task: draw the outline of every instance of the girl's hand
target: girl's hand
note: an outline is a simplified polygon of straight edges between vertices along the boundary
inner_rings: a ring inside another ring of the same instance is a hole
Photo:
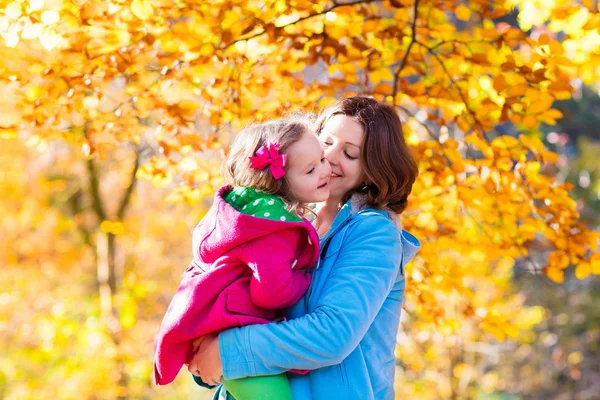
[[[211,334],[198,338],[193,341],[193,349],[195,350],[195,354],[188,366],[189,372],[196,376],[200,377],[204,383],[211,385],[217,385],[221,383],[222,373],[222,365],[220,357],[217,334]]]

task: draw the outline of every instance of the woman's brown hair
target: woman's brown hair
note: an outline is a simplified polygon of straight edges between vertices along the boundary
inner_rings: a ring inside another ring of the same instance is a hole
[[[325,109],[317,120],[316,131],[320,135],[325,125],[330,118],[336,115],[344,115],[352,118],[364,128],[364,136],[360,158],[364,171],[366,183],[348,192],[342,202],[347,201],[353,193],[361,192],[366,194],[369,204],[376,208],[387,208],[400,215],[407,208],[407,198],[418,175],[418,168],[414,157],[404,139],[401,122],[398,114],[392,106],[379,102],[373,98],[361,96],[355,96],[341,99]]]

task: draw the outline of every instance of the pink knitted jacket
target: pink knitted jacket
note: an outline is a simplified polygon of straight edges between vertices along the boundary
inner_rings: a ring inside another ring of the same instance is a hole
[[[304,295],[310,284],[310,276],[305,269],[315,266],[319,252],[319,237],[307,219],[300,222],[285,222],[254,217],[240,213],[222,199],[232,187],[224,186],[216,193],[213,206],[196,227],[193,234],[193,259],[186,271],[165,315],[155,341],[154,374],[156,384],[164,385],[173,381],[184,364],[189,363],[193,355],[192,340],[200,336],[238,326],[267,323],[283,316],[282,310],[293,305]]]

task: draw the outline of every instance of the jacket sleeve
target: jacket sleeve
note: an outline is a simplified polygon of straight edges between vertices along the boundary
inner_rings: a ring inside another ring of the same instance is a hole
[[[335,263],[314,311],[299,318],[276,324],[255,325],[223,331],[219,336],[219,345],[225,379],[232,379],[245,377],[276,374],[292,369],[316,369],[340,363],[355,349],[371,325],[393,287],[400,267],[402,250],[399,232],[392,222],[382,216],[372,214],[349,227]]]
[[[298,240],[298,232],[292,228],[275,234],[265,236],[254,240],[250,243],[243,256],[245,261],[253,271],[250,286],[250,293],[252,302],[260,307],[268,309],[282,309],[290,307],[302,297],[309,287],[311,276],[303,270],[293,268]]]

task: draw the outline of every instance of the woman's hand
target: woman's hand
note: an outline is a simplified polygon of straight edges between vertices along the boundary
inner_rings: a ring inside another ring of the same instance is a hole
[[[217,385],[221,383],[222,373],[222,365],[220,357],[217,334],[210,334],[196,339],[193,342],[193,349],[195,350],[195,354],[188,366],[189,372],[196,376],[200,377],[204,383],[211,385]]]

